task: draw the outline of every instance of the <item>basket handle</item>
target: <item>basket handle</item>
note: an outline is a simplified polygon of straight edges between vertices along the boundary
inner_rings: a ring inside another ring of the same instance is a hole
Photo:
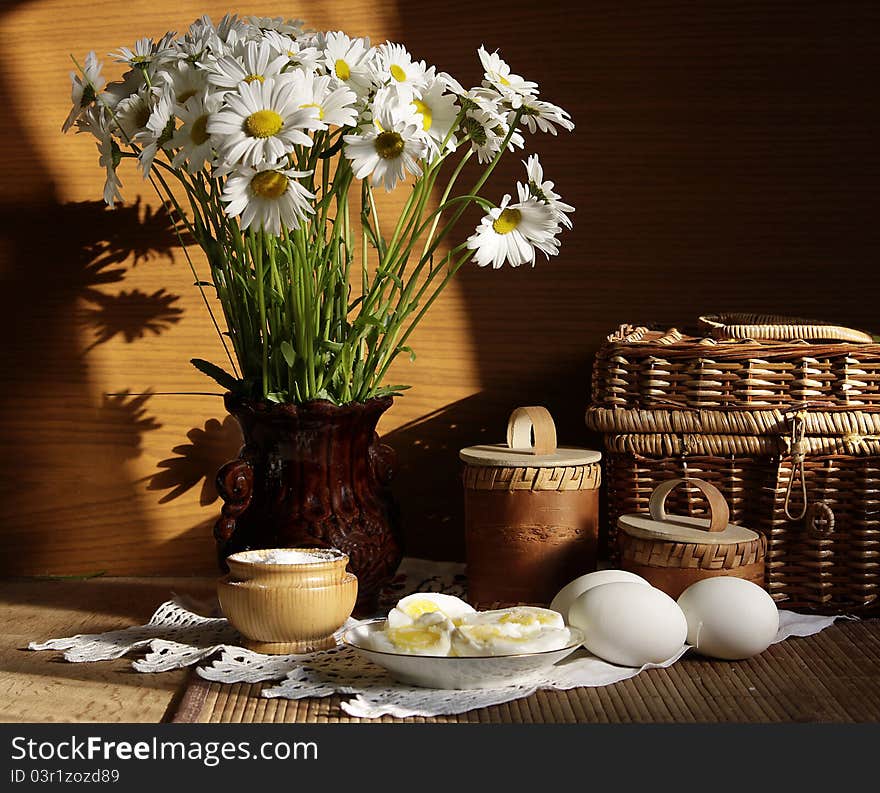
[[[545,407],[538,406],[517,407],[510,415],[507,428],[507,443],[509,448],[528,451],[536,455],[555,454],[557,447],[557,438],[555,424],[551,415]]]
[[[652,519],[658,522],[667,522],[667,515],[665,509],[665,505],[668,495],[678,486],[684,484],[692,485],[701,491],[708,501],[710,516],[709,532],[720,532],[725,530],[729,523],[730,518],[729,507],[723,495],[715,486],[708,482],[700,479],[673,478],[662,483],[652,493],[649,502],[649,511]]]
[[[709,329],[716,338],[736,340],[754,339],[775,341],[824,340],[855,343],[870,343],[874,341],[872,335],[856,329],[813,321],[773,315],[726,314],[699,316],[700,323]]]

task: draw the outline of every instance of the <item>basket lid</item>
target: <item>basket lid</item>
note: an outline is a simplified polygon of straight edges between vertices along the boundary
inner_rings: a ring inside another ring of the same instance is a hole
[[[699,479],[675,478],[662,483],[652,493],[649,503],[649,514],[640,513],[623,515],[618,518],[618,527],[632,537],[674,542],[727,545],[753,541],[759,538],[758,532],[729,522],[729,508],[721,492],[710,483]],[[697,487],[706,497],[709,505],[710,519],[685,516],[668,516],[665,510],[665,503],[669,494],[682,483]]]
[[[509,417],[507,429],[507,443],[471,446],[460,450],[460,459],[470,465],[479,466],[514,467],[555,467],[578,466],[598,463],[602,456],[600,452],[582,448],[558,447],[555,424],[549,411],[541,406],[517,407]]]

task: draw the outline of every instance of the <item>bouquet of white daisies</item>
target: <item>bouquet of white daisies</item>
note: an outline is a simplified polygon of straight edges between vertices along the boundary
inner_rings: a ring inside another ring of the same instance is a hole
[[[535,155],[527,157],[525,179],[496,205],[480,193],[503,153],[525,147],[524,134],[573,129],[568,113],[538,97],[538,86],[513,73],[497,53],[478,50],[485,74],[481,85],[466,91],[453,77],[413,58],[402,45],[387,42],[377,47],[341,32],[308,32],[299,21],[226,16],[215,26],[206,16],[194,22],[181,38],[170,32],[156,42],[146,37],[111,54],[125,69],[119,81],[106,83],[94,51],[71,73],[73,107],[62,128],[94,134],[106,176],[104,199],[110,206],[121,199],[120,162],[131,157],[207,255],[212,281],[195,280],[200,289],[214,287],[225,317],[225,333],[215,319],[232,371],[196,358],[192,363],[232,391],[255,398],[297,403],[324,398],[340,404],[398,392],[405,387],[382,384],[391,363],[402,351],[414,355],[406,343],[416,325],[460,267],[471,258],[480,266],[534,264],[537,251],[553,256],[573,208],[561,201]],[[383,236],[373,190],[391,191],[405,183],[408,194],[390,237]],[[486,212],[474,233],[458,244],[448,238],[467,208],[476,204]],[[464,165],[475,158],[483,170],[474,183],[461,187]]]

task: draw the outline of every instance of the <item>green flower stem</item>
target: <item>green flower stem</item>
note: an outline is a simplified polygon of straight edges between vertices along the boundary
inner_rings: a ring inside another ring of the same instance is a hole
[[[462,171],[473,155],[473,149],[469,149],[462,158],[452,173],[439,202],[441,206],[448,200],[450,194]],[[422,253],[422,258],[424,257],[432,241],[440,219],[440,213],[436,213],[430,230],[426,238]]]
[[[400,347],[405,346],[412,332],[424,316],[464,263],[470,259],[473,254],[472,250],[468,251],[450,268],[443,280],[433,292],[424,305],[409,324],[398,345],[393,349],[392,354],[387,357],[384,363],[378,370],[374,379],[374,387],[379,385],[387,373],[388,369],[400,351]],[[462,248],[464,244],[454,249],[446,258],[451,258],[452,254]],[[429,279],[433,278],[434,273],[439,272],[439,268],[429,275]]]
[[[268,348],[265,297],[263,274],[262,248],[256,232],[248,231],[247,246],[255,269],[256,279],[256,291],[260,324],[261,357],[262,371],[262,388],[261,395],[264,399],[268,397],[269,389],[268,357],[269,353]]]

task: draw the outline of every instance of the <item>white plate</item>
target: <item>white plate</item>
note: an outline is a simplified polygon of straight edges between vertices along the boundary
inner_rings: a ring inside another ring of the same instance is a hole
[[[496,688],[528,682],[578,649],[583,641],[583,633],[576,628],[569,627],[571,638],[566,646],[557,650],[497,656],[473,657],[423,656],[374,651],[367,644],[369,635],[384,628],[384,617],[366,621],[348,630],[343,636],[343,642],[371,661],[383,667],[399,682],[415,686],[440,689],[469,689]]]

